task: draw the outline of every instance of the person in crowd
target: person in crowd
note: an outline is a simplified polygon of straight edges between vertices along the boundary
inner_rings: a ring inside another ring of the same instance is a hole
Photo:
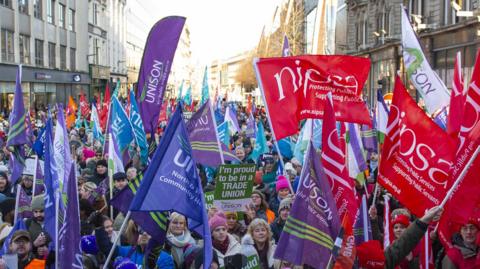
[[[227,232],[227,221],[223,213],[218,213],[209,220],[209,226],[211,231],[212,237],[212,244],[215,251],[218,257],[220,267],[225,267],[227,262],[235,260],[232,256],[240,256],[241,246],[237,239],[233,236]]]
[[[44,209],[44,194],[38,195],[33,197],[31,205],[33,216],[32,218],[27,219],[25,223],[31,239],[33,240],[33,247],[35,248],[46,244],[47,241],[51,241],[51,237],[44,229],[44,216],[45,218]]]
[[[46,262],[47,261],[34,258],[32,251],[31,239],[29,233],[24,230],[17,230],[13,235],[10,242],[9,251],[13,254],[17,254],[18,258],[18,269],[31,268],[39,269],[41,268],[45,268]]]
[[[0,202],[0,208],[2,215],[2,219],[3,223],[0,226],[0,242],[4,242],[2,241],[9,235],[13,228],[15,212],[15,199],[7,197],[2,197],[3,201]]]
[[[148,243],[151,237],[150,235],[137,226],[134,222],[130,220],[127,227],[125,232],[129,245],[117,247],[117,257],[129,258],[133,262],[138,265],[142,265],[144,260],[145,251]]]
[[[33,176],[29,175],[23,175],[21,178],[21,186],[23,189],[26,195],[31,198],[33,194]],[[16,190],[13,191],[16,193]]]
[[[253,220],[255,218],[261,218],[265,220],[269,223],[273,222],[275,218],[275,213],[271,210],[268,207],[265,196],[262,192],[258,190],[254,190],[251,196],[253,209],[252,207],[249,208],[254,210],[253,211],[253,215],[250,209],[249,212],[250,211],[248,215],[250,216],[250,220]]]
[[[232,235],[240,242],[240,239],[245,235],[246,231],[246,227],[238,220],[238,216],[236,212],[225,212],[225,215],[227,223],[227,227],[228,233]]]
[[[287,175],[287,178],[291,183],[293,187],[293,183],[297,175],[296,169],[294,168],[292,163],[291,162],[287,162],[286,164],[285,162],[285,171]]]
[[[108,216],[102,215],[103,228],[107,235],[111,243],[114,243],[116,239],[119,235],[118,231],[115,231],[113,228],[113,221]]]
[[[459,233],[455,234],[452,241],[454,247],[450,248],[443,259],[442,264],[442,269],[467,269],[480,268],[480,250],[478,238],[479,235],[480,223],[478,219],[470,219],[467,223],[463,224],[460,228]]]
[[[269,156],[265,158],[265,165],[263,168],[263,172],[262,181],[266,186],[268,190],[273,189],[275,182],[276,176],[276,172],[274,169],[275,165],[275,161],[273,157]]]
[[[166,250],[169,251],[173,258],[177,268],[182,268],[188,254],[193,254],[192,250],[196,249],[196,243],[189,231],[186,219],[184,216],[176,212],[174,212],[170,215],[166,238]]]
[[[250,223],[248,227],[247,234],[243,237],[242,242],[242,254],[250,260],[249,257],[254,256],[258,258],[259,268],[264,269],[270,269],[274,268],[274,263],[275,261],[273,255],[275,251],[276,246],[272,240],[272,233],[268,224],[264,219],[257,218]]]
[[[54,251],[50,251],[49,247],[50,241],[51,240],[47,239],[44,244],[42,244],[38,246],[33,246],[32,250],[35,258],[41,260],[45,260],[47,268],[51,267],[55,262],[55,253]]]
[[[0,193],[6,196],[7,197],[14,197],[11,186],[10,182],[8,181],[8,177],[7,173],[3,172],[0,172]]]
[[[290,213],[290,211],[292,204],[292,199],[288,197],[282,200],[278,208],[278,216],[270,226],[272,233],[273,238],[278,245],[280,238],[281,234],[286,221]]]
[[[80,247],[82,251],[82,261],[84,269],[96,269],[101,268],[105,261],[105,257],[100,252],[98,247],[96,237],[93,235],[86,235],[82,237],[80,243]]]
[[[279,175],[278,177],[277,175],[276,188],[276,192],[271,195],[269,204],[269,208],[274,212],[278,212],[278,208],[281,201],[287,197],[290,193],[290,186],[288,180],[285,176],[281,175]]]
[[[133,166],[132,166],[128,168],[126,172],[127,176],[127,179],[129,182],[133,180],[137,177],[137,169]]]
[[[105,159],[101,159],[96,162],[96,167],[94,171],[94,174],[91,180],[91,182],[96,183],[94,184],[98,185],[108,177],[108,173],[107,168],[108,167],[107,162]]]
[[[204,249],[202,248],[196,252],[195,257],[194,263],[192,264],[191,269],[203,269],[204,257]],[[212,256],[212,262],[210,266],[210,269],[216,269],[220,268],[217,253],[216,251],[213,251]]]

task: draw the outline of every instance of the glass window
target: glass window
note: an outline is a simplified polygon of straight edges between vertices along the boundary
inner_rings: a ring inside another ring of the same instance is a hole
[[[61,44],[60,49],[60,68],[62,69],[66,69],[66,46],[62,46]]]
[[[41,40],[36,39],[35,42],[35,65],[38,66],[44,66],[44,62],[43,57],[44,53],[43,52],[43,41]]]
[[[96,3],[93,3],[93,10],[92,8],[93,15],[92,13],[93,17],[93,24],[96,25],[97,25],[97,18],[98,8]]]
[[[71,9],[69,9],[68,16],[68,29],[71,31],[75,31],[75,11]]]
[[[54,24],[54,0],[47,0],[47,22]]]
[[[0,0],[0,5],[5,6],[9,8],[12,8],[12,1],[10,0]]]
[[[64,5],[59,3],[59,14],[58,12],[59,20],[59,26],[63,28],[65,28],[65,7]]]
[[[72,48],[70,48],[70,70],[76,70],[76,49]]]
[[[34,17],[40,19],[42,19],[42,0],[33,0]]]
[[[1,52],[3,61],[10,62],[14,62],[14,36],[13,32],[5,29],[1,29]]]
[[[28,0],[19,0],[18,3],[18,8],[20,13],[28,14]]]
[[[19,46],[20,58],[20,62],[26,64],[30,64],[30,40],[29,36],[19,34]]]
[[[55,68],[56,66],[56,59],[55,48],[55,44],[49,42],[48,44],[49,62],[49,67],[51,68]]]

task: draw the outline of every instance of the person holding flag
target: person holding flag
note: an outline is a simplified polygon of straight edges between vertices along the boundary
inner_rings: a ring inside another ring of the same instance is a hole
[[[468,222],[463,224],[459,229],[458,233],[454,235],[453,242],[454,247],[447,250],[446,254],[442,261],[442,269],[461,269],[479,268],[480,264],[480,249],[478,241],[478,237],[480,228],[480,223],[479,219],[472,218]]]

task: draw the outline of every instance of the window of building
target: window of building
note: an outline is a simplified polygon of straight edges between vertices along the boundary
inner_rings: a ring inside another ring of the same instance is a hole
[[[93,15],[92,13],[93,23],[95,25],[97,25],[97,21],[98,23],[97,18],[98,8],[97,3],[93,3],[93,10],[92,8]]]
[[[60,68],[64,70],[65,70],[67,66],[66,63],[66,53],[67,49],[66,46],[62,46],[61,44],[60,49]]]
[[[1,29],[1,38],[0,36],[1,42],[1,52],[3,61],[8,62],[14,62],[14,36],[13,32],[5,29]]]
[[[20,62],[26,64],[30,64],[30,37],[25,35],[21,35],[20,33],[19,38],[19,48],[20,58]]]
[[[35,39],[35,65],[38,66],[44,66],[44,62],[43,57],[44,53],[43,46],[43,41],[41,40]]]
[[[65,5],[59,3],[59,14],[58,12],[59,20],[59,26],[63,28],[65,28],[66,27],[65,22]]]
[[[72,48],[70,48],[70,70],[76,70],[76,49]]]
[[[20,13],[28,14],[28,0],[19,0],[18,3],[18,8]]]
[[[0,5],[10,8],[12,8],[12,1],[10,0],[0,0]]]
[[[93,39],[94,45],[93,43],[94,47],[93,45],[94,51],[94,64],[99,64],[99,57],[100,49],[98,43],[98,39],[96,38]]]
[[[54,12],[54,0],[47,0],[47,22],[54,24],[55,15]]]
[[[71,31],[75,31],[75,11],[71,9],[69,9],[68,16],[68,29]]]
[[[56,66],[56,58],[55,47],[55,43],[50,43],[49,41],[48,45],[49,61],[49,67],[51,68],[55,68]]]
[[[38,19],[42,19],[42,0],[33,0],[33,7],[34,17]]]

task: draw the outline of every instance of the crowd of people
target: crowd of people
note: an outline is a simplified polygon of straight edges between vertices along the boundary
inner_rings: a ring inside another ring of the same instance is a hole
[[[113,174],[113,188],[105,193],[99,193],[98,188],[108,177],[108,166],[102,143],[93,140],[92,131],[84,126],[71,126],[68,137],[78,176],[79,203],[80,207],[82,263],[84,268],[102,268],[111,249],[114,249],[113,259],[107,268],[203,268],[203,239],[196,233],[188,228],[188,218],[176,212],[169,213],[165,242],[160,248],[150,249],[148,243],[154,239],[132,220],[128,221],[126,229],[120,234],[120,227],[125,217],[120,211],[110,209],[110,200],[140,175],[145,168],[139,160],[138,151],[133,150],[130,161],[125,165],[124,171]],[[250,204],[241,212],[223,212],[212,206],[208,211],[213,247],[213,262],[211,268],[311,268],[316,265],[294,265],[286,261],[278,260],[274,255],[276,247],[280,240],[284,226],[291,211],[301,174],[303,161],[282,152],[277,152],[264,110],[260,107],[252,112],[257,122],[263,122],[269,151],[256,160],[249,158],[255,146],[255,139],[246,136],[248,115],[246,107],[235,103],[238,120],[242,130],[231,137],[229,147],[239,159],[232,163],[255,163],[257,168]],[[389,194],[376,184],[378,166],[378,154],[371,151],[368,155],[365,185],[356,184],[356,194],[359,200],[362,195],[367,195],[370,221],[373,239],[367,244],[357,246],[358,266],[365,268],[420,268],[419,242],[428,229],[433,251],[432,259],[436,268],[480,268],[479,239],[480,222],[476,218],[461,225],[452,240],[454,247],[445,251],[433,230],[429,229],[429,225],[440,217],[442,209],[437,207],[426,212],[424,216],[414,216],[391,196],[389,201],[390,215],[384,216],[384,199],[376,198]],[[0,207],[2,215],[0,229],[0,243],[6,247],[0,260],[0,268],[5,268],[12,255],[18,257],[18,268],[54,268],[56,255],[54,250],[48,247],[53,238],[44,229],[44,195],[35,189],[34,175],[25,173],[18,178],[12,178],[12,171],[8,164],[12,154],[4,145],[0,157]],[[30,216],[26,217],[24,229],[17,229],[10,239],[6,241],[15,224],[17,193],[22,189],[31,200]],[[205,167],[197,164],[205,192],[215,189],[215,176],[206,176]],[[33,137],[37,136],[43,123],[32,117]],[[0,138],[5,142],[9,123],[3,120]],[[385,233],[392,234],[392,242],[388,247],[382,248]],[[384,218],[390,219],[390,231],[385,231]],[[160,127],[154,140],[158,143],[163,131]],[[283,173],[279,174],[280,158],[284,161]],[[371,257],[376,256],[381,265],[375,264]]]

